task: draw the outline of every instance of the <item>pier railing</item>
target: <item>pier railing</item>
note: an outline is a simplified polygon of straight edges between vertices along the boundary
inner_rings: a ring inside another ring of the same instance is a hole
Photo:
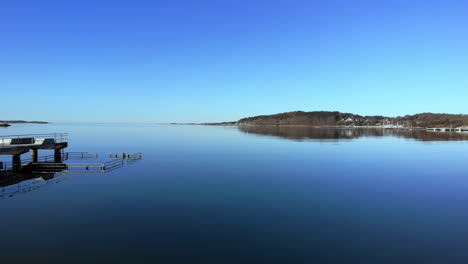
[[[115,160],[104,163],[78,163],[68,164],[67,172],[80,173],[88,173],[105,172],[108,170],[112,170],[118,168],[123,167],[125,161],[121,160]]]
[[[34,167],[40,165],[40,171],[45,172],[50,172],[63,171],[75,173],[83,172],[84,173],[89,173],[108,172],[122,167],[126,164],[131,164],[142,159],[142,153],[120,153],[119,156],[126,158],[112,159],[106,162],[100,163],[56,163],[54,155],[39,156],[36,163],[29,158],[25,159],[21,161],[21,167],[30,164]],[[70,159],[79,160],[88,160],[97,159],[98,155],[97,153],[87,152],[62,152],[62,162]],[[9,171],[13,169],[13,165],[12,162],[0,162],[0,171]],[[111,156],[117,154],[112,152]]]
[[[127,164],[131,164],[142,159],[142,153],[135,153],[131,154],[127,153],[120,153],[116,156],[122,157],[118,159],[112,159],[106,162],[102,163],[69,163],[67,170],[68,172],[79,173],[89,173],[104,172],[108,172],[125,166],[125,160]],[[118,153],[111,153],[110,156],[114,156]]]
[[[98,158],[98,154],[93,152],[64,152],[62,158],[64,160],[76,159],[83,160],[93,160]]]
[[[13,169],[13,166],[12,162],[1,162],[0,160],[0,172],[3,171],[9,171]]]
[[[0,147],[7,145],[11,145],[13,141],[14,142],[20,142],[24,141],[26,145],[27,144],[34,144],[33,140],[36,139],[48,139],[53,138],[56,144],[57,143],[62,143],[67,142],[68,138],[68,133],[50,133],[48,134],[33,134],[11,135],[4,135],[0,136]]]
[[[131,154],[127,156],[127,163],[129,164],[133,163],[142,159],[142,153],[134,153],[136,154]]]
[[[98,154],[93,152],[62,152],[61,155],[61,159],[62,161],[73,160],[94,160],[98,158]],[[56,155],[53,154],[49,155],[43,155],[38,157],[36,161],[40,163],[55,162],[55,156]],[[13,169],[13,165],[12,162],[1,162],[0,160],[0,171],[8,171]],[[25,166],[29,163],[33,162],[31,158],[24,158],[22,159],[21,160],[21,166]]]
[[[37,158],[37,162],[54,162],[55,157],[52,153],[51,155],[46,155],[40,156]],[[27,158],[25,159],[21,159],[21,165],[23,166],[33,161],[32,160],[31,158]]]
[[[98,158],[98,154],[97,153],[87,152],[62,152],[61,155],[61,159],[62,161],[73,160],[93,160]],[[45,155],[41,156],[38,157],[37,162],[55,162],[55,157],[54,153],[49,155]],[[31,158],[21,159],[21,164],[24,165],[33,161],[32,160]]]

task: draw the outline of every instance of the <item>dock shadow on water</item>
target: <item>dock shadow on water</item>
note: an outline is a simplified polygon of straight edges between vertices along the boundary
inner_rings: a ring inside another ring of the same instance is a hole
[[[468,132],[435,132],[423,130],[396,129],[374,128],[326,128],[299,126],[239,126],[238,130],[244,133],[261,136],[267,136],[280,138],[297,141],[321,141],[328,142],[352,140],[367,137],[392,137],[422,141],[468,141]]]

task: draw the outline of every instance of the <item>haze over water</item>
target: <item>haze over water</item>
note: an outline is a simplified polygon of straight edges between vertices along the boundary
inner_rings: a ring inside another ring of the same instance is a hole
[[[70,261],[172,263],[326,263],[333,261],[363,263],[459,263],[467,259],[468,187],[467,138],[464,134],[377,130],[365,130],[262,127],[213,127],[207,126],[50,124],[46,125],[15,125],[7,129],[0,129],[0,135],[34,133],[69,132],[69,151],[91,151],[105,157],[111,152],[143,152],[142,161],[105,174],[68,174],[66,179],[55,184],[0,200],[2,259],[21,261],[43,259],[65,263]]]

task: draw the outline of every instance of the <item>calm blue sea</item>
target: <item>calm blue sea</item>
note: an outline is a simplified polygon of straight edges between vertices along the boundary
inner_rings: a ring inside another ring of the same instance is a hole
[[[106,160],[111,152],[142,152],[143,160],[108,173],[69,173],[62,179],[42,187],[0,198],[0,248],[2,263],[44,262],[117,263],[394,263],[468,263],[468,136],[464,134],[420,132],[396,132],[392,130],[365,130],[261,127],[229,127],[173,125],[25,124],[0,129],[0,135],[69,132],[69,151],[98,152],[100,160]]]

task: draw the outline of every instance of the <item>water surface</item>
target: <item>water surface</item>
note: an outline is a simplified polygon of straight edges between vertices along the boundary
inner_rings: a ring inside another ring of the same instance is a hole
[[[45,260],[59,262],[78,261],[169,263],[329,263],[338,261],[344,263],[465,263],[468,258],[468,175],[468,143],[466,134],[417,131],[326,129],[280,127],[212,127],[206,126],[49,124],[45,125],[17,125],[0,130],[0,135],[59,132],[69,132],[69,151],[97,151],[102,158],[111,152],[143,152],[142,161],[105,174],[67,174],[64,179],[37,189],[0,200],[2,259],[20,262]]]

